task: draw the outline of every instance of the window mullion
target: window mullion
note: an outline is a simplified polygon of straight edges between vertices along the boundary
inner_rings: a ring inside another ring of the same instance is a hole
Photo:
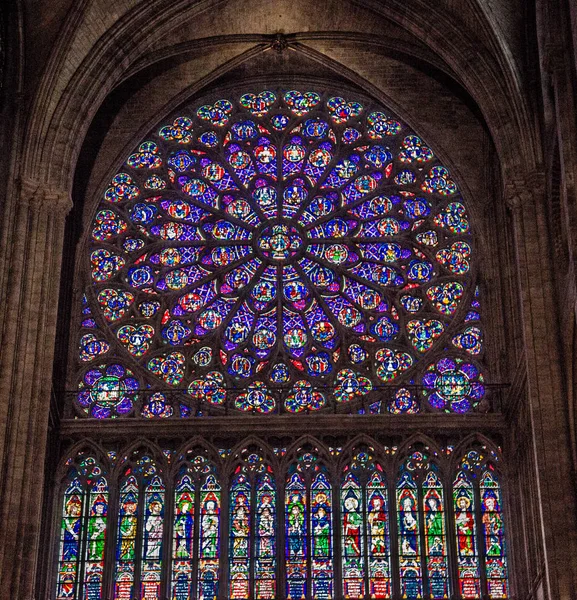
[[[332,490],[331,501],[331,513],[330,518],[332,537],[330,541],[330,545],[333,564],[333,596],[337,597],[342,594],[343,586],[343,570],[342,566],[343,560],[342,533],[341,529],[342,525],[341,498],[341,486],[342,482],[338,472],[334,479],[335,485],[331,485]]]
[[[230,569],[229,569],[231,549],[230,548],[230,497],[230,488],[233,478],[229,472],[226,478],[222,477],[220,482],[221,488],[220,504],[219,523],[219,557],[218,562],[220,575],[217,596],[220,600],[224,600],[230,597]]]
[[[192,548],[193,546],[192,572],[191,583],[189,589],[190,593],[189,595],[191,600],[198,597],[198,573],[200,565],[200,549],[201,545],[200,534],[200,523],[201,513],[200,504],[202,481],[202,477],[194,477],[194,514]]]
[[[453,490],[452,482],[454,478],[447,478],[443,483],[445,518],[445,526],[446,536],[445,545],[447,554],[449,583],[449,591],[450,597],[460,598],[459,583],[457,561],[457,542],[454,517]]]
[[[249,538],[247,541],[247,550],[249,553],[249,559],[248,563],[249,569],[249,599],[256,598],[255,588],[256,580],[255,574],[256,564],[257,528],[257,493],[256,476],[251,472],[249,481],[250,483],[250,507],[248,517],[247,515],[249,526],[248,532]]]
[[[368,600],[370,597],[370,584],[371,580],[370,567],[369,534],[369,527],[367,507],[368,507],[368,489],[367,487],[369,478],[368,473],[364,469],[361,479],[361,492],[362,512],[363,534],[363,555],[362,559],[364,566],[364,582],[365,588],[364,597]]]
[[[306,539],[307,559],[307,600],[312,600],[312,561],[313,541],[311,536],[312,510],[312,498],[313,494],[312,485],[312,477],[309,471],[307,471],[306,484],[306,496],[308,508],[306,512]]]
[[[286,588],[287,583],[286,578],[286,513],[286,504],[285,500],[286,492],[286,484],[287,474],[283,473],[283,477],[275,478],[276,502],[276,521],[277,525],[275,537],[276,549],[276,560],[275,571],[277,580],[275,594],[276,599],[280,600],[287,597]]]
[[[77,583],[75,593],[75,600],[82,600],[84,593],[84,579],[86,562],[85,558],[88,530],[88,521],[90,497],[88,481],[84,480],[82,487],[82,510],[80,519],[80,523],[77,564]]]
[[[105,544],[103,582],[102,589],[104,598],[115,598],[115,592],[116,552],[117,552],[120,502],[119,479],[111,477],[109,488],[110,491],[109,496],[107,522],[107,534]]]
[[[144,532],[144,517],[145,501],[144,503],[145,489],[143,478],[140,478],[139,483],[138,508],[137,517],[137,524],[134,557],[134,585],[133,592],[134,596],[133,600],[140,600],[141,596],[141,582],[142,560],[142,556]]]

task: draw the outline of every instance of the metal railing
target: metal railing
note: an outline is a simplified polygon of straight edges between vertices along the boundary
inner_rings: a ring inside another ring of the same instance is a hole
[[[311,385],[295,400],[295,389],[270,386],[260,390],[249,387],[235,387],[217,386],[218,395],[219,403],[212,403],[198,393],[192,394],[185,389],[154,390],[148,389],[128,390],[92,387],[88,392],[90,399],[84,401],[85,407],[77,405],[78,391],[68,391],[54,392],[64,412],[64,418],[86,415],[94,405],[107,406],[113,409],[126,395],[130,398],[132,409],[117,416],[132,417],[155,417],[176,418],[218,416],[260,415],[264,418],[273,415],[313,415],[318,414],[371,415],[390,415],[427,413],[448,414],[498,414],[504,411],[509,384],[484,384],[484,395],[477,401],[468,400],[460,386],[444,386],[440,397],[445,403],[443,407],[431,400],[432,393],[439,390],[421,385],[399,385],[386,384],[375,386],[367,393],[342,402],[334,386]],[[322,406],[313,409],[311,402],[314,394],[322,394],[322,401],[316,395],[317,405],[322,402]]]

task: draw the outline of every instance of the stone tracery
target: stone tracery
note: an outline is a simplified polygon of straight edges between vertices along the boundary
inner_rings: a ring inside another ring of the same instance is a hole
[[[378,402],[377,386],[393,382],[421,386],[429,409],[460,413],[473,410],[486,393],[479,361],[483,345],[469,218],[455,182],[420,138],[373,104],[315,92],[269,90],[189,108],[137,148],[108,188],[94,220],[89,251],[93,280],[84,301],[80,354],[80,364],[97,364],[81,371],[80,411],[99,418],[127,414],[133,405],[121,374],[107,407],[95,400],[105,373],[133,371],[128,380],[131,388],[188,389],[182,400],[255,412],[310,411],[363,398]],[[197,390],[218,380],[221,392],[200,398]],[[283,390],[280,406],[269,392],[274,388]],[[226,391],[247,385],[249,389],[236,397]],[[402,403],[388,406],[390,412],[403,412]],[[118,357],[113,365],[98,362],[111,356]]]

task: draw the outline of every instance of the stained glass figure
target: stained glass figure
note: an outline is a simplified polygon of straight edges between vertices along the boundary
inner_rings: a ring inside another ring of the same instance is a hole
[[[239,472],[232,482],[230,497],[230,523],[229,527],[230,547],[229,559],[230,579],[230,589],[229,594],[231,598],[243,600],[249,598],[250,590],[250,565],[251,555],[249,546],[250,542],[251,514],[251,486],[245,474]]]
[[[480,496],[482,517],[481,518],[484,543],[485,565],[488,597],[492,599],[508,598],[507,569],[507,563],[502,512],[501,493],[497,476],[490,464],[482,474],[480,481]]]
[[[257,477],[256,484],[256,525],[254,546],[255,550],[255,559],[254,574],[255,584],[254,597],[262,600],[275,598],[276,594],[276,496],[276,490],[270,467],[268,467],[267,472]]]
[[[449,584],[445,514],[445,507],[443,486],[435,470],[431,469],[427,474],[422,484],[422,498],[424,518],[425,553],[426,557],[429,592],[427,597],[437,599],[449,598]]]
[[[186,466],[181,469],[175,488],[174,499],[174,510],[172,556],[173,561],[172,572],[172,599],[177,600],[190,600],[193,596],[194,590],[193,581],[194,555],[195,507],[195,483]]]
[[[84,597],[88,600],[94,600],[102,598],[103,591],[102,587],[105,564],[104,557],[107,529],[108,507],[108,486],[106,480],[102,477],[97,477],[89,489],[88,506],[87,532],[85,553],[84,576]]]
[[[420,522],[418,494],[417,484],[409,470],[404,470],[397,485],[397,510],[400,581],[401,591],[404,598],[423,598],[422,571],[420,544]]]
[[[296,462],[291,465],[285,491],[285,528],[286,550],[286,598],[329,599],[334,597],[333,535],[332,488],[325,467],[319,462],[316,451],[301,453]]]
[[[56,593],[56,600],[81,597],[99,600],[102,596],[103,573],[108,511],[108,484],[100,465],[94,457],[80,454],[75,462],[71,462],[62,499],[62,509]]]
[[[450,596],[448,556],[446,529],[444,489],[438,470],[438,465],[431,459],[429,448],[419,446],[412,451],[402,465],[397,486],[397,514],[399,533],[399,555],[401,590],[406,598],[446,599]]]
[[[457,552],[457,561],[460,593],[463,598],[480,598],[480,569],[478,549],[476,513],[476,504],[473,485],[465,471],[459,471],[453,485],[453,495]]]
[[[483,372],[475,360],[482,356],[483,334],[481,323],[467,321],[459,307],[477,297],[471,273],[474,256],[468,212],[454,179],[421,138],[370,100],[314,91],[252,90],[239,96],[192,105],[155,130],[133,151],[105,191],[94,216],[86,249],[92,276],[84,297],[79,335],[77,408],[84,417],[109,418],[131,415],[137,387],[163,392],[171,388],[191,390],[184,402],[211,403],[211,412],[229,410],[262,414],[327,410],[333,403],[359,405],[374,399],[377,383],[407,383],[421,371],[426,357],[437,349],[436,360],[423,380],[430,408],[458,412],[474,411],[482,395]],[[271,388],[279,384],[287,389],[279,403]],[[449,331],[451,355],[440,347]],[[447,393],[449,376],[452,390],[461,389],[460,397]],[[223,393],[233,388],[244,388],[241,394]],[[118,356],[113,365],[105,362],[108,355]],[[152,408],[141,415],[156,416]]]
[[[391,598],[390,549],[388,499],[386,479],[381,466],[374,461],[374,451],[371,447],[355,451],[352,462],[346,466],[341,485],[341,530],[343,592],[344,598],[361,599],[368,595],[372,598]]]
[[[221,503],[221,489],[214,475],[209,475],[204,482],[200,489],[200,512],[199,555],[197,579],[197,597],[202,600],[214,600],[218,592],[219,563],[220,551],[220,525]]]
[[[171,600],[191,600],[201,597],[214,599],[218,592],[220,537],[221,488],[216,475],[215,467],[204,449],[189,449],[181,459],[175,483],[173,517]]]
[[[307,598],[308,563],[307,558],[307,510],[308,504],[305,480],[300,473],[294,472],[288,480],[285,490],[285,510],[286,564],[287,598],[292,599]]]
[[[160,596],[161,566],[164,519],[164,487],[159,477],[154,477],[146,486],[144,492],[144,517],[142,563],[141,576],[141,599],[159,600]]]
[[[258,600],[272,600],[276,594],[276,490],[271,467],[265,463],[258,450],[246,449],[240,453],[241,462],[236,468],[229,495],[229,597],[244,600],[252,597]]]
[[[58,581],[56,597],[60,599],[73,598],[78,585],[80,549],[80,537],[82,526],[82,514],[84,493],[80,479],[76,476],[69,484],[65,491],[63,501]]]
[[[120,486],[114,581],[114,593],[113,598],[121,600],[134,598],[136,594],[135,588],[136,582],[140,581],[139,597],[143,600],[160,600],[160,580],[162,564],[162,545],[164,522],[165,489],[156,464],[150,457],[135,451],[134,455],[126,464]],[[140,556],[137,550],[141,547]]]
[[[319,599],[333,598],[333,577],[332,518],[331,500],[332,502],[331,486],[325,473],[319,472],[311,483],[310,501],[311,511],[311,551],[312,563],[311,568],[312,590],[312,598]]]
[[[507,559],[502,511],[502,497],[498,474],[494,464],[498,456],[484,447],[477,447],[466,452],[462,459],[453,487],[461,594],[465,598],[478,598],[481,593],[492,599],[509,598],[508,586]],[[483,569],[485,582],[480,575]]]

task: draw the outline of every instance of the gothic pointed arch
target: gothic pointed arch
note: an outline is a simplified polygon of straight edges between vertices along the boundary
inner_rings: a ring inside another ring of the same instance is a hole
[[[204,442],[195,440],[184,448],[178,456],[174,472],[172,522],[170,593],[175,596],[211,598],[218,594],[218,583],[220,575],[221,540],[225,517],[222,509],[223,481],[222,466],[217,453]]]
[[[316,88],[248,86],[240,92],[230,87],[190,101],[144,137],[102,189],[83,242],[79,269],[82,285],[71,378],[76,388],[68,394],[68,415],[78,423],[108,431],[138,431],[142,438],[116,448],[109,541],[106,545],[102,586],[114,599],[213,598],[272,600],[280,595],[295,599],[420,597],[445,598],[460,585],[450,571],[458,538],[449,535],[448,516],[454,509],[447,494],[452,482],[447,467],[455,439],[391,427],[391,423],[445,423],[448,433],[496,408],[486,359],[475,223],[457,179],[421,137],[372,97],[347,85],[342,91],[318,84]],[[88,598],[86,588],[77,588],[80,600]],[[489,587],[480,575],[478,593]]]
[[[396,484],[396,502],[398,533],[399,575],[401,592],[407,597],[417,597],[422,594],[426,597],[441,598],[450,594],[449,547],[447,536],[447,528],[445,486],[446,475],[443,471],[442,459],[436,451],[425,444],[417,442],[407,449],[399,468]]]
[[[109,528],[110,471],[103,457],[90,442],[80,444],[70,453],[70,457],[59,469],[62,475],[58,494],[61,501],[59,509],[61,515],[57,570],[58,569],[55,599],[69,598],[82,589],[97,596],[102,595],[105,560],[104,550]]]

